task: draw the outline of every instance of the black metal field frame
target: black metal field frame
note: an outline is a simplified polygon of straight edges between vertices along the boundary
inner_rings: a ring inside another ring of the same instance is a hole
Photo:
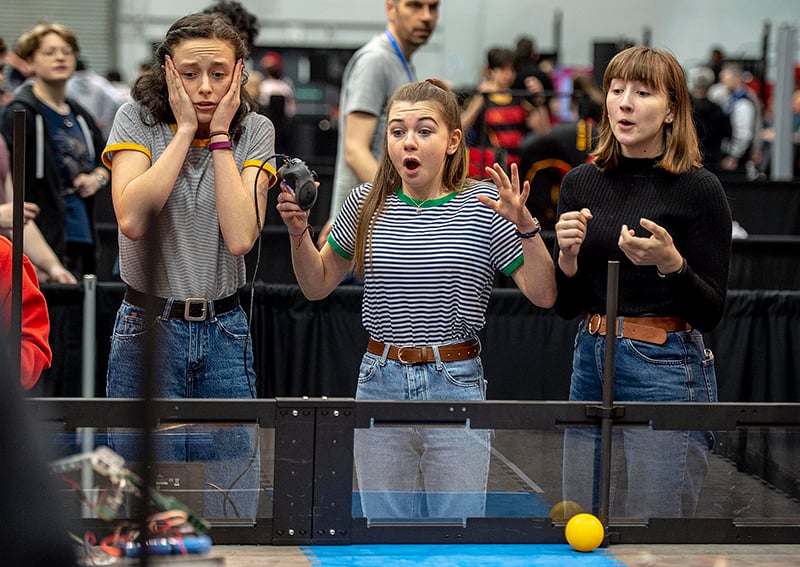
[[[159,417],[154,425],[172,422],[227,422],[256,424],[261,428],[275,430],[273,515],[245,525],[212,525],[212,538],[216,544],[333,545],[376,543],[565,543],[563,525],[554,524],[549,518],[468,518],[466,525],[432,524],[367,525],[365,518],[352,518],[353,428],[367,428],[372,417],[385,424],[442,424],[470,422],[472,428],[552,431],[575,425],[597,425],[608,412],[598,404],[579,402],[404,402],[293,398],[253,400],[154,400],[151,414]],[[730,518],[698,518],[652,519],[645,523],[615,524],[613,517],[609,520],[607,544],[713,543],[718,544],[795,543],[800,540],[800,518],[743,521]],[[613,407],[614,426],[640,426],[650,424],[656,429],[700,429],[732,431],[761,427],[800,430],[800,404],[673,404],[627,403]],[[68,433],[79,428],[144,427],[142,400],[67,398],[32,398],[26,401],[34,421]],[[108,529],[107,522],[79,520],[88,529]]]

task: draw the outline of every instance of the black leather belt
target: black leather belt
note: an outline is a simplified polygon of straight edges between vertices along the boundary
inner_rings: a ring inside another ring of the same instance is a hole
[[[201,322],[206,320],[210,312],[211,305],[213,305],[213,312],[218,315],[228,312],[238,307],[240,303],[238,292],[226,297],[214,300],[203,298],[188,298],[183,301],[173,300],[168,316],[172,318],[179,318],[191,322]],[[125,293],[125,301],[140,308],[147,309],[152,313],[161,315],[167,302],[166,299],[145,294],[127,286]]]

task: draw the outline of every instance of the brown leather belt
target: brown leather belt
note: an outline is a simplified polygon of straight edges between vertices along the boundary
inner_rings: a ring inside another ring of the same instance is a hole
[[[671,332],[691,330],[691,326],[682,318],[669,316],[670,317],[618,317],[621,322],[621,334],[617,333],[618,338],[627,338],[660,345],[665,343],[667,339],[667,333]],[[590,335],[599,334],[604,336],[606,332],[606,316],[597,314],[586,314],[583,320]]]
[[[399,347],[391,345],[386,358],[406,364],[425,363],[435,362],[434,348],[430,346],[412,347]],[[476,338],[462,343],[441,345],[437,346],[440,360],[445,361],[456,361],[472,359],[478,356],[480,352],[480,341]],[[382,356],[385,349],[385,344],[370,338],[368,344],[367,351],[378,356]]]

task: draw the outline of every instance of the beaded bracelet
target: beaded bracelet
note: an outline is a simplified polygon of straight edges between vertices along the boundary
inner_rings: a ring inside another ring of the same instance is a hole
[[[209,143],[207,147],[209,151],[221,149],[230,150],[232,149],[232,143],[229,139],[225,141],[221,141]]]

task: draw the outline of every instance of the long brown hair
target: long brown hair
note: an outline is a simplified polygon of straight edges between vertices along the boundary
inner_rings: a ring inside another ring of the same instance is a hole
[[[131,92],[133,99],[142,105],[142,119],[145,124],[152,126],[158,123],[174,123],[175,119],[170,103],[164,67],[167,55],[172,56],[176,47],[185,40],[198,39],[212,39],[226,42],[233,48],[235,60],[245,60],[248,56],[247,47],[239,32],[224,15],[216,13],[207,14],[203,13],[184,16],[172,24],[167,33],[165,39],[156,49],[150,71],[140,76],[135,83]],[[243,121],[249,110],[257,108],[255,101],[243,86],[247,83],[247,73],[242,74],[242,87],[240,91],[241,103],[237,112],[231,122],[229,130],[234,141],[238,140],[241,135]]]
[[[612,80],[616,79],[638,81],[667,96],[673,116],[673,122],[662,124],[664,153],[657,166],[672,173],[683,173],[701,165],[701,154],[692,116],[691,101],[683,69],[672,54],[666,51],[648,47],[636,46],[624,50],[614,56],[607,66],[603,80],[604,97],[607,97]],[[596,166],[602,171],[617,168],[622,153],[621,144],[614,138],[606,107],[599,128],[599,142],[592,154]]]
[[[373,185],[360,209],[356,235],[354,263],[356,273],[363,275],[367,261],[366,256],[367,245],[371,243],[373,230],[383,211],[387,197],[401,185],[402,181],[388,154],[388,140],[384,132],[383,150]],[[398,89],[388,101],[386,109],[387,116],[395,102],[401,101],[409,103],[430,102],[438,109],[445,126],[450,133],[461,129],[460,106],[454,94],[444,82],[438,79],[429,80],[406,84]],[[465,186],[468,165],[466,144],[463,135],[456,152],[446,155],[442,183],[446,192],[460,191]]]

